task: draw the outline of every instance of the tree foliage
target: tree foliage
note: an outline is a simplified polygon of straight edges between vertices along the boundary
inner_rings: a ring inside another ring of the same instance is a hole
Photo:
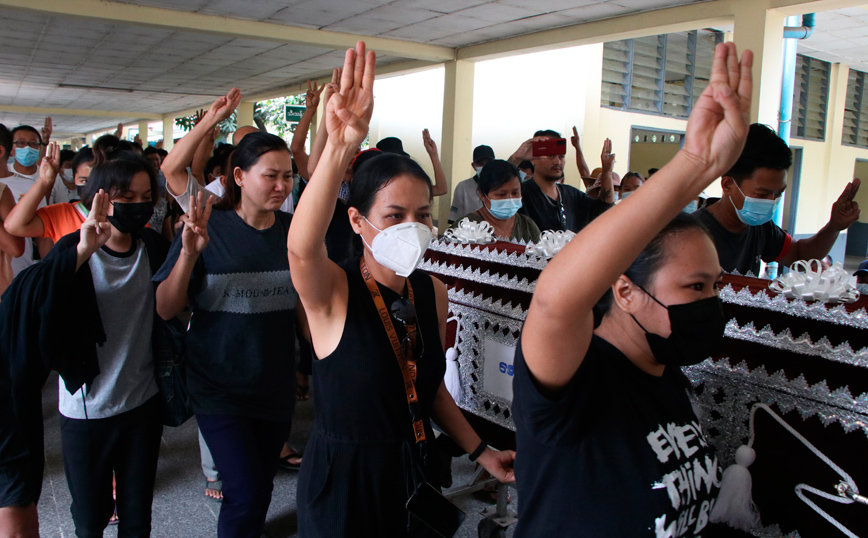
[[[254,103],[254,121],[258,127],[283,138],[292,133],[291,124],[285,123],[285,105],[305,105],[305,99],[304,94],[283,97]],[[220,124],[221,135],[226,136],[235,131],[237,127],[237,112],[233,112],[232,116]],[[175,124],[185,132],[189,132],[195,124],[196,116],[191,115],[185,117],[175,118]]]

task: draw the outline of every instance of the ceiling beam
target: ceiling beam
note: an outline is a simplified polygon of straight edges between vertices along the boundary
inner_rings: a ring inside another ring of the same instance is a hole
[[[691,30],[732,24],[735,11],[739,9],[739,4],[751,3],[756,0],[716,0],[675,7],[631,14],[613,18],[543,31],[460,48],[456,52],[456,59],[476,61],[595,43]],[[771,0],[770,7],[788,15],[832,10],[864,5],[866,0]]]
[[[664,33],[670,33],[720,25],[732,24],[731,0],[714,0],[690,5],[651,11],[537,32],[491,42],[459,48],[456,55],[458,60],[480,61],[517,54],[523,54],[609,41],[614,41]]]
[[[124,111],[114,111],[87,109],[56,108],[46,107],[29,107],[0,104],[0,111],[6,112],[28,114],[36,114],[48,116],[56,116],[60,115],[79,116],[114,118],[128,118],[158,120],[162,120],[165,115],[157,113],[132,112]]]
[[[443,46],[416,43],[402,40],[298,27],[267,22],[254,21],[176,10],[101,0],[0,0],[0,6],[55,16],[73,16],[113,23],[152,27],[184,32],[195,32],[228,37],[297,44],[340,50],[353,47],[360,38],[367,43],[368,47],[381,53],[406,58],[433,61],[445,61],[454,59],[454,49]]]

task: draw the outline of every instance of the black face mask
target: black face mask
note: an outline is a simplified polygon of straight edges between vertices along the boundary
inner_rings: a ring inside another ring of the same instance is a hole
[[[153,215],[154,207],[153,203],[149,202],[129,203],[121,203],[113,202],[113,214],[107,217],[108,221],[121,233],[139,233],[149,221]]]
[[[668,338],[649,332],[631,315],[636,322],[643,330],[654,358],[661,364],[676,366],[687,366],[699,363],[711,356],[719,350],[723,340],[726,322],[721,299],[716,296],[689,303],[666,306],[640,286],[638,287],[656,302],[667,309],[672,332]]]
[[[81,199],[85,190],[86,190],[86,184],[84,185],[78,185],[76,186],[76,190],[77,196]]]

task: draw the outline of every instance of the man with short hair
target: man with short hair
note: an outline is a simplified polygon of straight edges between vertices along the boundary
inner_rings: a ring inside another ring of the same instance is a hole
[[[529,159],[534,165],[534,174],[532,180],[522,183],[522,212],[531,217],[541,230],[569,230],[577,233],[596,217],[612,206],[614,199],[612,171],[615,156],[611,151],[611,142],[607,139],[601,156],[603,168],[599,178],[600,188],[598,199],[594,199],[573,186],[559,183],[564,179],[565,154],[533,156],[533,142],[558,139],[562,138],[558,132],[551,130],[539,130],[511,156],[509,161]]]
[[[478,145],[473,152],[473,160],[471,165],[475,172],[474,176],[459,182],[454,191],[448,222],[452,223],[481,208],[483,205],[478,193],[478,187],[479,173],[488,162],[495,159],[495,155],[493,149],[487,145]]]
[[[775,210],[786,187],[787,172],[793,162],[791,149],[770,127],[754,123],[750,127],[744,150],[735,164],[721,177],[722,196],[719,201],[695,212],[695,216],[709,228],[715,243],[722,268],[728,272],[759,274],[761,261],[778,263],[789,265],[798,260],[821,259],[829,253],[840,232],[858,220],[860,213],[858,205],[853,199],[860,185],[859,178],[848,184],[841,195],[833,205],[829,222],[811,237],[794,241],[791,236],[772,221]]]
[[[8,177],[2,178],[16,203],[26,194],[28,190],[35,186],[39,175],[40,155],[45,152],[41,147],[43,139],[39,132],[33,127],[23,125],[11,130],[12,146],[12,154],[14,158],[14,163],[10,171],[7,167],[6,158],[4,154],[1,174],[9,172]],[[53,244],[51,240],[46,238],[38,238],[33,240],[25,239],[25,250],[23,255],[12,259],[11,264],[14,276],[34,263],[33,252],[33,245],[35,241],[41,254],[45,255]],[[37,209],[46,206],[45,196],[40,199]]]

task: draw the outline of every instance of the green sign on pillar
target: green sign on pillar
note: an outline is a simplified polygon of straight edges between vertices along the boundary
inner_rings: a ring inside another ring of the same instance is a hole
[[[306,106],[289,105],[285,105],[285,121],[288,123],[295,123],[299,122],[306,109]]]

